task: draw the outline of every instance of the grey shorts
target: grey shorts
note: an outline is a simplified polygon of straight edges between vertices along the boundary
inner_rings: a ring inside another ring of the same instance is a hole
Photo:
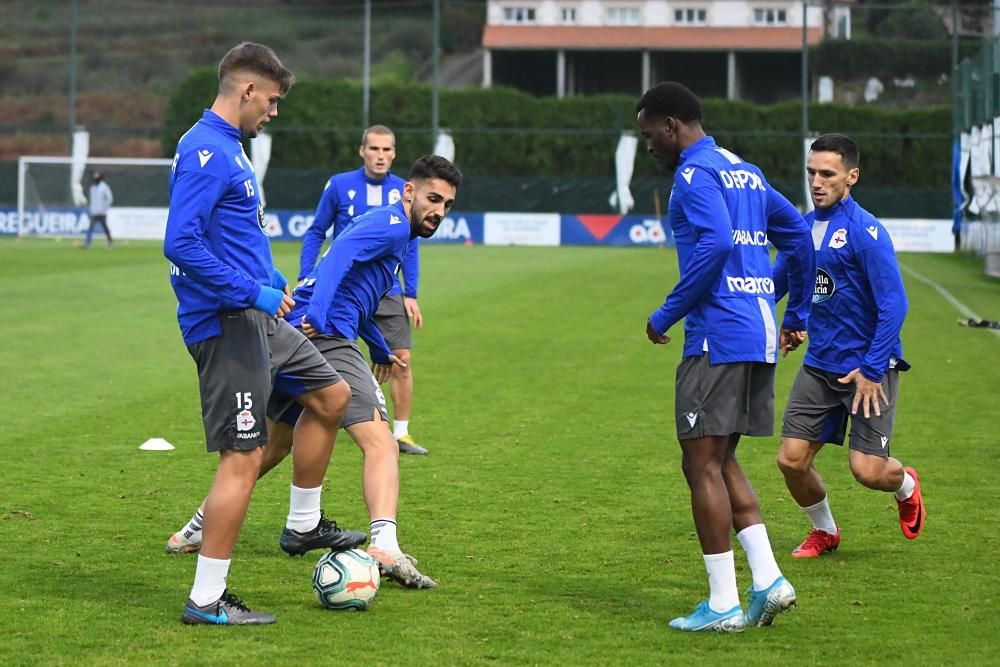
[[[374,421],[374,414],[377,409],[382,420],[388,422],[388,418],[384,396],[359,348],[355,341],[331,336],[318,336],[312,340],[312,345],[347,383],[351,389],[351,399],[341,422],[341,427],[345,428],[358,423]],[[302,409],[293,399],[276,390],[272,396],[267,408],[268,418],[293,426]]]
[[[865,419],[860,404],[856,415],[850,414],[855,388],[853,384],[843,385],[836,380],[843,375],[803,365],[796,376],[784,413],[781,437],[795,438],[815,442],[843,445],[849,418],[851,422],[849,448],[883,458],[889,456],[889,447],[898,393],[898,371],[892,369],[883,377],[882,386],[890,405],[880,404],[881,416],[872,415]]]
[[[248,451],[267,444],[266,407],[272,391],[278,389],[293,397],[336,383],[340,378],[304,336],[283,320],[270,317],[259,311],[249,309],[219,313],[222,334],[187,347],[197,366],[207,449],[211,452],[222,450]]]
[[[708,353],[696,357],[685,357],[677,368],[675,402],[677,436],[679,440],[689,440],[709,436],[726,436],[736,433],[752,436],[771,436],[774,429],[774,365],[760,362],[741,362],[710,365]]]
[[[375,323],[382,334],[390,350],[409,349],[413,346],[409,319],[405,307],[404,297],[400,295],[388,295],[382,299],[376,312],[373,317]]]

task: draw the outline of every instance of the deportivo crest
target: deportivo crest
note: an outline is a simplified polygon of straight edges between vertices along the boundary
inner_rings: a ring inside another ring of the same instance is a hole
[[[238,412],[236,418],[237,431],[243,432],[251,430],[255,425],[256,421],[252,414],[249,410],[244,409],[244,410]]]
[[[391,205],[397,203],[401,198],[401,193],[397,188],[393,188],[388,195],[388,204]]]
[[[847,242],[847,230],[844,228],[840,228],[835,231],[831,237],[829,244],[829,247],[836,249],[843,247]]]

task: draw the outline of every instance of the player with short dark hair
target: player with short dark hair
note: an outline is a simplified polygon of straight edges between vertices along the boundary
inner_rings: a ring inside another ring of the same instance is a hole
[[[274,268],[254,172],[240,142],[277,116],[277,105],[295,79],[269,47],[244,42],[227,53],[219,68],[219,90],[213,105],[179,141],[170,176],[170,202],[163,253],[171,261],[170,280],[178,301],[177,313],[183,339],[197,366],[208,451],[219,453],[219,465],[204,507],[203,539],[192,589],[181,619],[188,624],[252,625],[274,623],[275,616],[251,610],[226,588],[232,550],[240,532],[267,443],[265,408],[273,387],[291,395],[305,408],[295,428],[296,444],[290,513],[281,539],[300,551],[322,547],[348,548],[364,542],[364,534],[341,531],[323,518],[319,507],[322,484],[339,424],[350,397],[350,389],[300,333],[281,319],[294,305],[282,275]]]
[[[365,164],[359,169],[333,175],[328,181],[316,210],[313,222],[304,236],[300,259],[299,281],[303,280],[315,267],[322,245],[328,234],[334,239],[349,225],[352,219],[375,207],[395,204],[400,198],[404,181],[389,171],[395,156],[395,136],[391,129],[383,125],[374,125],[364,130],[359,152]],[[422,455],[428,453],[426,449],[416,443],[408,429],[412,405],[413,383],[411,356],[412,341],[410,317],[414,328],[422,329],[423,321],[417,299],[419,275],[419,241],[414,238],[401,264],[402,284],[397,273],[392,287],[382,300],[375,315],[375,322],[393,352],[403,363],[391,366],[390,393],[393,405],[393,431],[401,453]]]
[[[667,330],[684,318],[684,346],[676,377],[675,417],[684,473],[690,488],[692,511],[709,578],[710,596],[688,616],[672,619],[670,627],[684,631],[738,632],[750,625],[771,625],[775,616],[795,604],[795,591],[782,575],[772,553],[757,498],[735,455],[741,434],[764,437],[773,433],[774,366],[779,345],[796,332],[804,330],[809,311],[808,285],[814,274],[808,228],[794,207],[769,185],[758,168],[718,145],[702,130],[700,100],[680,83],[666,82],[647,90],[637,105],[637,121],[650,153],[674,175],[667,216],[676,242],[681,279],[646,323],[646,335],[655,344],[668,344]],[[792,295],[780,331],[777,326],[768,240],[791,256]],[[730,534],[733,528],[746,552],[753,579],[747,614],[741,611]]]
[[[842,446],[850,420],[849,465],[857,481],[868,488],[895,493],[901,529],[906,539],[915,539],[923,530],[926,514],[917,472],[889,455],[898,392],[899,372],[910,368],[902,356],[900,334],[907,310],[907,298],[890,236],[882,224],[850,196],[860,177],[857,143],[844,134],[824,134],[811,144],[806,167],[814,209],[805,218],[812,226],[817,268],[811,316],[808,325],[809,346],[787,402],[782,429],[782,440],[777,462],[793,497],[813,523],[813,530],[791,555],[808,559],[838,548],[841,537],[830,508],[826,489],[813,461],[826,442]],[[783,291],[788,257],[779,253],[774,269],[779,298]],[[797,347],[801,340],[796,338],[789,347]]]
[[[402,363],[388,347],[373,318],[382,295],[391,287],[395,270],[412,241],[432,236],[452,205],[462,175],[445,159],[438,156],[423,156],[414,165],[402,189],[401,200],[392,205],[371,210],[356,219],[335,239],[325,257],[294,291],[295,307],[285,318],[294,325],[302,328],[322,355],[350,386],[351,400],[340,423],[361,449],[364,457],[363,490],[371,521],[371,543],[368,552],[378,560],[381,574],[409,588],[434,588],[438,584],[415,569],[418,561],[403,553],[397,540],[397,511],[399,491],[398,447],[389,430],[384,398],[379,386],[394,365]],[[278,386],[268,403],[269,443],[261,468],[261,476],[282,461],[292,447],[292,425],[299,421],[300,406]],[[359,335],[368,343],[374,366],[370,370],[355,341]],[[197,535],[185,541],[197,550]]]

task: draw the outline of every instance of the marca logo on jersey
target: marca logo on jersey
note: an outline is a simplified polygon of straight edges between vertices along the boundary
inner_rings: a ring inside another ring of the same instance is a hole
[[[774,283],[771,278],[747,276],[741,277],[730,277],[727,277],[727,285],[730,292],[739,292],[749,294],[774,294]]]
[[[390,218],[390,225],[400,224],[403,222],[399,217],[395,215],[391,215]]]
[[[847,242],[847,232],[845,228],[840,228],[835,231],[831,237],[829,244],[829,247],[836,249],[843,247]]]
[[[729,189],[739,189],[764,190],[765,188],[762,179],[756,174],[747,170],[720,170],[719,175],[725,187]]]
[[[215,154],[207,149],[203,149],[197,153],[199,158],[200,166],[203,168],[212,157]]]
[[[832,276],[823,268],[817,267],[817,272],[812,299],[812,304],[821,303],[831,298],[836,290],[835,282]]]
[[[874,240],[878,240],[878,230],[877,226],[873,225],[866,228],[866,230],[871,236]]]
[[[235,162],[240,169],[240,170],[244,170],[244,167],[238,155],[234,155],[234,158]]]
[[[732,234],[734,246],[735,245],[767,246],[766,232],[762,231],[746,230],[734,229]]]
[[[690,186],[695,170],[693,166],[688,168],[681,171],[681,175]]]
[[[356,192],[353,188],[347,191],[350,200],[353,200],[356,194]]]

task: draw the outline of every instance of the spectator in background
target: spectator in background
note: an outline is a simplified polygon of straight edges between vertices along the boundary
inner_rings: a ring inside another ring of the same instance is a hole
[[[95,226],[101,223],[107,237],[107,248],[111,250],[113,243],[112,237],[107,222],[107,214],[113,202],[113,195],[111,189],[103,179],[103,174],[98,171],[93,173],[93,182],[90,188],[89,205],[89,214],[90,222],[83,248],[90,248]]]

